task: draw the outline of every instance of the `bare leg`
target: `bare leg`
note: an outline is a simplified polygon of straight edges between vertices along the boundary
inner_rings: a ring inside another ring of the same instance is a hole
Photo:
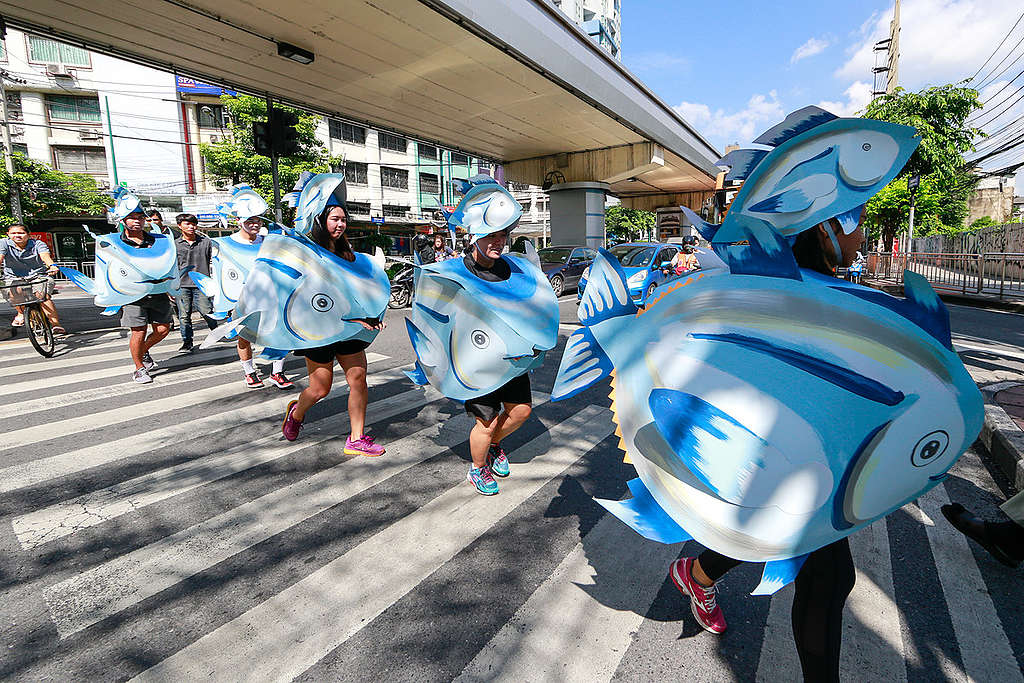
[[[240,361],[245,361],[252,360],[253,356],[251,343],[245,339],[239,338],[237,343],[238,349],[238,354]]]
[[[489,422],[485,422],[481,417],[476,417],[476,423],[470,432],[469,441],[472,460],[474,468],[481,468],[485,466],[487,462],[488,451],[497,430],[499,416],[497,416]]]
[[[41,303],[41,307],[50,321],[52,325],[56,326],[60,324],[59,318],[57,312],[56,307],[52,299],[48,299]]]
[[[170,326],[168,323],[152,323],[152,331],[142,344],[142,355],[149,352],[150,349],[165,338],[169,334]],[[132,328],[134,333],[134,328]]]
[[[495,419],[495,425],[494,432],[492,436],[492,443],[496,444],[519,428],[529,417],[532,411],[532,405],[523,403],[503,403],[504,410]]]
[[[364,435],[365,419],[365,414],[368,401],[368,389],[366,379],[366,373],[367,363],[365,351],[360,351],[356,353],[337,356],[337,360],[344,371],[349,388],[348,407],[351,434],[356,440]]]
[[[309,386],[300,393],[296,406],[292,409],[292,417],[301,423],[307,410],[329,394],[333,379],[333,361],[327,364],[317,363],[307,358],[308,380]]]
[[[142,358],[146,351],[145,346],[147,326],[132,327],[129,339],[129,346],[132,359],[135,364],[137,370],[143,367]]]

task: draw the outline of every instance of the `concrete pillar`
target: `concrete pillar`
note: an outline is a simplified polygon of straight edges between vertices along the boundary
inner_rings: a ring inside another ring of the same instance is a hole
[[[596,248],[604,246],[605,230],[605,197],[609,190],[609,184],[602,182],[571,182],[553,185],[549,190],[551,234],[550,245],[583,245]]]

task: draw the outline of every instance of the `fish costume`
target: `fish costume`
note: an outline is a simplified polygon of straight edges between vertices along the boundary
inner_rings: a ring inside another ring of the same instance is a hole
[[[124,306],[151,294],[167,293],[175,298],[179,292],[179,274],[176,249],[172,236],[150,233],[156,242],[149,248],[134,248],[124,243],[119,234],[123,229],[123,220],[133,212],[144,212],[138,198],[120,186],[113,194],[115,205],[109,213],[118,223],[118,233],[95,235],[85,226],[86,231],[95,241],[95,277],[91,278],[74,268],[59,266],[61,272],[77,286],[94,297],[94,303],[103,308],[102,315],[114,315]]]
[[[415,370],[407,373],[416,384],[431,384],[447,397],[462,401],[486,395],[515,378],[541,365],[546,352],[556,345],[558,330],[558,306],[556,297],[541,269],[536,252],[528,242],[527,255],[503,254],[500,258],[508,264],[512,274],[508,280],[497,282],[487,281],[470,272],[461,257],[415,267],[415,293],[411,317],[406,319],[407,330],[417,358]],[[509,192],[489,176],[480,175],[457,186],[464,196],[448,220],[450,229],[463,228],[474,239],[510,228],[522,216],[522,209]]]
[[[252,270],[261,247],[261,243],[249,244],[243,243],[229,236],[213,238],[214,252],[211,262],[211,275],[207,276],[201,273],[189,272],[188,275],[204,295],[211,299],[213,311],[211,317],[224,320],[235,307],[248,274]],[[230,199],[216,206],[223,224],[227,225],[229,220],[243,221],[249,218],[263,214],[268,208],[266,201],[246,183],[233,186]]]
[[[316,177],[306,172],[289,198],[298,208],[295,231],[267,235],[239,294],[231,321],[211,332],[201,346],[206,349],[219,341],[241,337],[264,348],[258,358],[277,361],[293,350],[323,346],[342,341],[357,339],[372,342],[379,330],[367,330],[357,320],[382,318],[390,296],[390,284],[384,269],[384,254],[379,248],[373,257],[356,251],[354,262],[346,261],[313,242],[305,234],[312,228],[314,219],[328,206],[344,204],[344,174],[322,174]]]
[[[905,300],[796,266],[788,237],[831,217],[855,231],[862,203],[897,175],[918,144],[913,128],[862,119],[840,119],[814,107],[794,114],[759,141],[775,149],[734,151],[721,164],[732,164],[731,176],[747,178],[721,227],[710,225],[688,212],[722,259],[709,255],[706,270],[667,282],[642,311],[631,302],[621,265],[603,249],[594,262],[578,316],[584,326],[567,340],[552,399],[564,400],[609,375],[620,444],[640,476],[628,483],[632,499],[598,502],[645,537],[668,544],[691,539],[735,559],[767,562],[756,594],[770,594],[794,579],[808,553],[846,536],[897,509],[939,484],[979,432],[983,418],[982,396],[952,347],[947,310],[923,276],[905,271]]]

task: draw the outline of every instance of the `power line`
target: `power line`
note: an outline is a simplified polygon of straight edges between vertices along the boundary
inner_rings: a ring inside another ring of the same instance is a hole
[[[973,81],[973,80],[989,62],[995,55],[1016,28],[1024,18],[1024,12],[1022,12],[1019,18],[1007,33],[999,44],[992,53],[969,80]]]
[[[1001,112],[995,115],[985,123],[981,123],[980,119],[985,118],[989,113],[993,113],[997,110],[980,114],[978,119],[973,122],[969,121],[975,128],[980,128],[991,123],[1001,117],[1008,111],[1018,102],[1023,98],[1019,95],[1013,102],[1008,101],[1024,89],[1023,85],[1009,95],[996,107],[1000,107],[1005,103],[1009,102],[1009,106]]]
[[[997,64],[989,74],[989,75],[982,79],[977,88],[985,87],[986,82],[991,82],[990,79],[994,80],[992,74],[1009,58],[1024,41],[1024,36],[1011,48],[1011,49],[999,64]],[[1008,65],[1004,71],[1021,58],[1018,56],[1015,60]],[[1000,72],[1000,74],[1004,72]]]
[[[1009,80],[997,91],[991,95],[985,100],[981,103],[983,106],[989,102],[993,99],[1000,93],[1024,74],[1024,69],[1013,78]],[[1024,57],[1024,53],[1022,53],[1021,57]]]

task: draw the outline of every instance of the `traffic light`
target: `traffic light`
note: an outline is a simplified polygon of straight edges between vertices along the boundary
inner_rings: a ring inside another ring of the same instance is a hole
[[[263,156],[271,156],[272,152],[276,152],[278,156],[297,156],[301,151],[298,132],[296,126],[299,122],[298,116],[295,112],[279,109],[270,109],[268,122],[253,122],[253,128],[254,148],[256,153]]]
[[[268,157],[272,156],[272,145],[269,130],[269,126],[267,122],[253,122],[253,137],[255,154]]]

